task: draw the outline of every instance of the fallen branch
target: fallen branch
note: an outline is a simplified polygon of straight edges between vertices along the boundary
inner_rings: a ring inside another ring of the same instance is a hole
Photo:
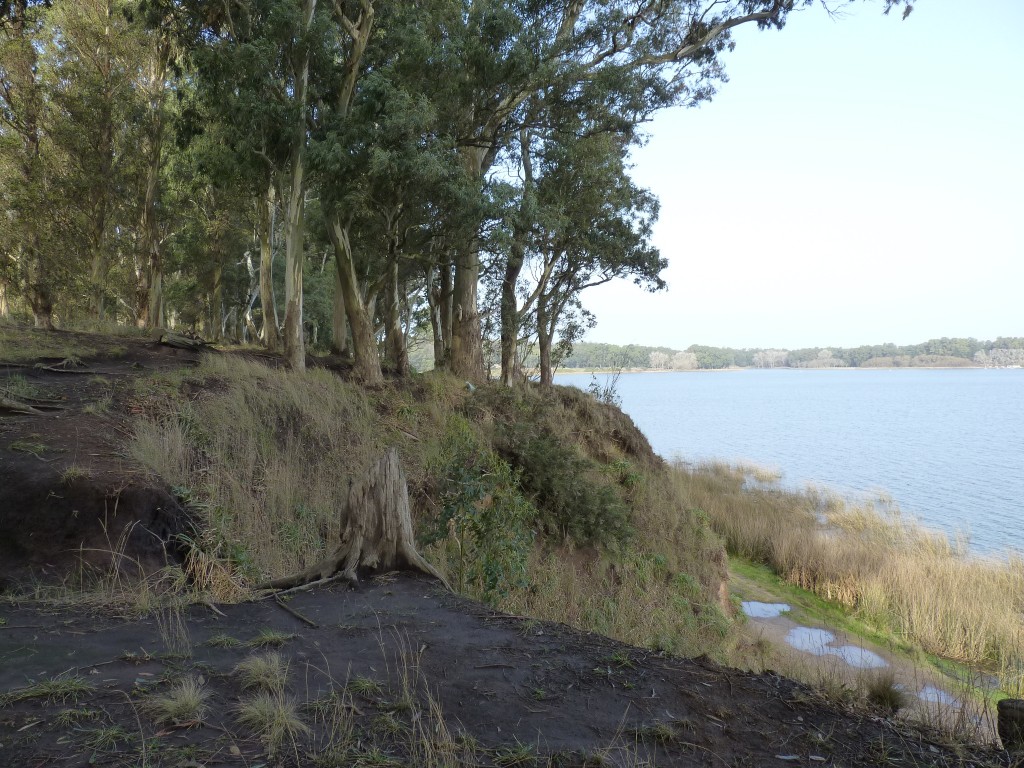
[[[314,629],[320,627],[317,623],[300,613],[296,610],[289,606],[282,600],[278,594],[275,594],[275,601],[278,606],[293,616]]]

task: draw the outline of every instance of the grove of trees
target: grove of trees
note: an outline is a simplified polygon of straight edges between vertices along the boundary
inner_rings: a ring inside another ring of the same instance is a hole
[[[30,318],[38,326],[174,328],[192,330],[208,338],[259,342],[301,370],[309,344],[351,356],[357,377],[373,385],[384,369],[408,372],[410,339],[427,338],[436,364],[472,381],[486,376],[485,360],[500,360],[502,381],[522,380],[526,356],[535,348],[545,383],[559,360],[593,320],[580,301],[584,289],[621,277],[657,291],[665,261],[650,241],[658,201],[629,178],[629,153],[643,138],[639,128],[659,109],[700,104],[722,84],[731,31],[742,25],[781,29],[804,0],[431,0],[391,3],[370,0],[10,0],[0,4],[0,317]],[[704,367],[737,364],[711,348],[692,348],[677,364]],[[904,1],[882,0],[884,11],[910,8]]]

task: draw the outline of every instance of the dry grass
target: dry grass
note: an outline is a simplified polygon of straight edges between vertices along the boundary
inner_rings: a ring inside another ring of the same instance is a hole
[[[193,589],[219,599],[232,599],[247,580],[293,572],[319,558],[337,535],[349,478],[357,477],[390,445],[398,445],[409,480],[417,526],[428,526],[440,511],[439,482],[453,459],[450,424],[461,421],[478,452],[491,451],[505,424],[518,424],[554,436],[592,461],[593,481],[616,490],[630,510],[634,538],[617,552],[560,551],[561,542],[548,542],[536,551],[524,579],[498,596],[499,605],[635,642],[687,652],[720,654],[727,642],[729,620],[724,616],[726,565],[721,540],[683,496],[684,486],[654,456],[642,435],[625,415],[571,388],[504,390],[485,386],[470,394],[460,382],[437,373],[369,393],[322,369],[295,374],[232,355],[208,356],[198,369],[164,380],[147,380],[153,400],[166,402],[153,418],[137,425],[132,455],[171,484],[204,522],[203,531],[192,543],[185,567]],[[181,396],[201,384],[200,395]]]
[[[285,743],[290,743],[297,753],[297,739],[311,733],[311,729],[300,717],[297,702],[278,693],[262,692],[237,704],[237,717],[240,724],[256,733],[267,746],[270,754],[276,754]]]
[[[207,356],[196,374],[214,392],[191,403],[172,403],[160,419],[139,424],[131,450],[135,457],[171,484],[201,499],[208,528],[201,549],[215,553],[245,576],[289,573],[314,561],[338,532],[338,511],[343,508],[347,489],[345,479],[359,474],[384,450],[367,394],[329,371],[313,370],[297,375],[234,356]],[[197,563],[208,574],[209,564]]]
[[[158,724],[173,725],[203,721],[207,711],[207,703],[210,693],[197,678],[189,678],[173,686],[166,694],[155,698],[146,703],[145,708]]]
[[[239,663],[235,670],[235,674],[243,688],[250,689],[256,689],[271,693],[279,694],[284,692],[288,679],[288,664],[279,653],[268,653],[262,655],[252,656]]]
[[[994,559],[969,556],[965,547],[900,516],[892,506],[856,505],[817,491],[791,492],[772,484],[753,482],[743,470],[718,464],[676,469],[693,507],[701,509],[726,540],[730,552],[767,565],[790,582],[849,608],[859,619],[908,639],[929,653],[999,672],[1002,690],[1016,696],[1024,690],[1024,563],[1018,558]]]

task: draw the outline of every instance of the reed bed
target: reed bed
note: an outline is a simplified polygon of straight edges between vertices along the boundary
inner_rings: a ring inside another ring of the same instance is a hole
[[[858,619],[912,641],[930,654],[980,667],[998,675],[1001,689],[1012,696],[1024,691],[1024,561],[1011,553],[1002,558],[971,556],[965,542],[928,530],[886,501],[855,503],[813,488],[802,491],[786,490],[775,481],[757,477],[749,468],[718,464],[703,464],[695,466],[676,465],[676,478],[691,505],[707,514],[713,528],[724,538],[730,553],[767,565],[788,581],[849,609]]]

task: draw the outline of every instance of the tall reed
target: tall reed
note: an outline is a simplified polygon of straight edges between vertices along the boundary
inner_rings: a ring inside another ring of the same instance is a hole
[[[972,556],[963,541],[952,541],[901,515],[892,503],[855,503],[815,489],[796,491],[784,489],[776,482],[757,479],[749,468],[716,464],[692,466],[676,465],[676,476],[691,504],[707,514],[713,528],[725,538],[731,553],[767,565],[790,582],[849,608],[859,619],[902,636],[935,655],[978,666],[997,673],[1003,690],[1014,696],[1024,691],[1024,561],[1014,555],[998,558]]]

